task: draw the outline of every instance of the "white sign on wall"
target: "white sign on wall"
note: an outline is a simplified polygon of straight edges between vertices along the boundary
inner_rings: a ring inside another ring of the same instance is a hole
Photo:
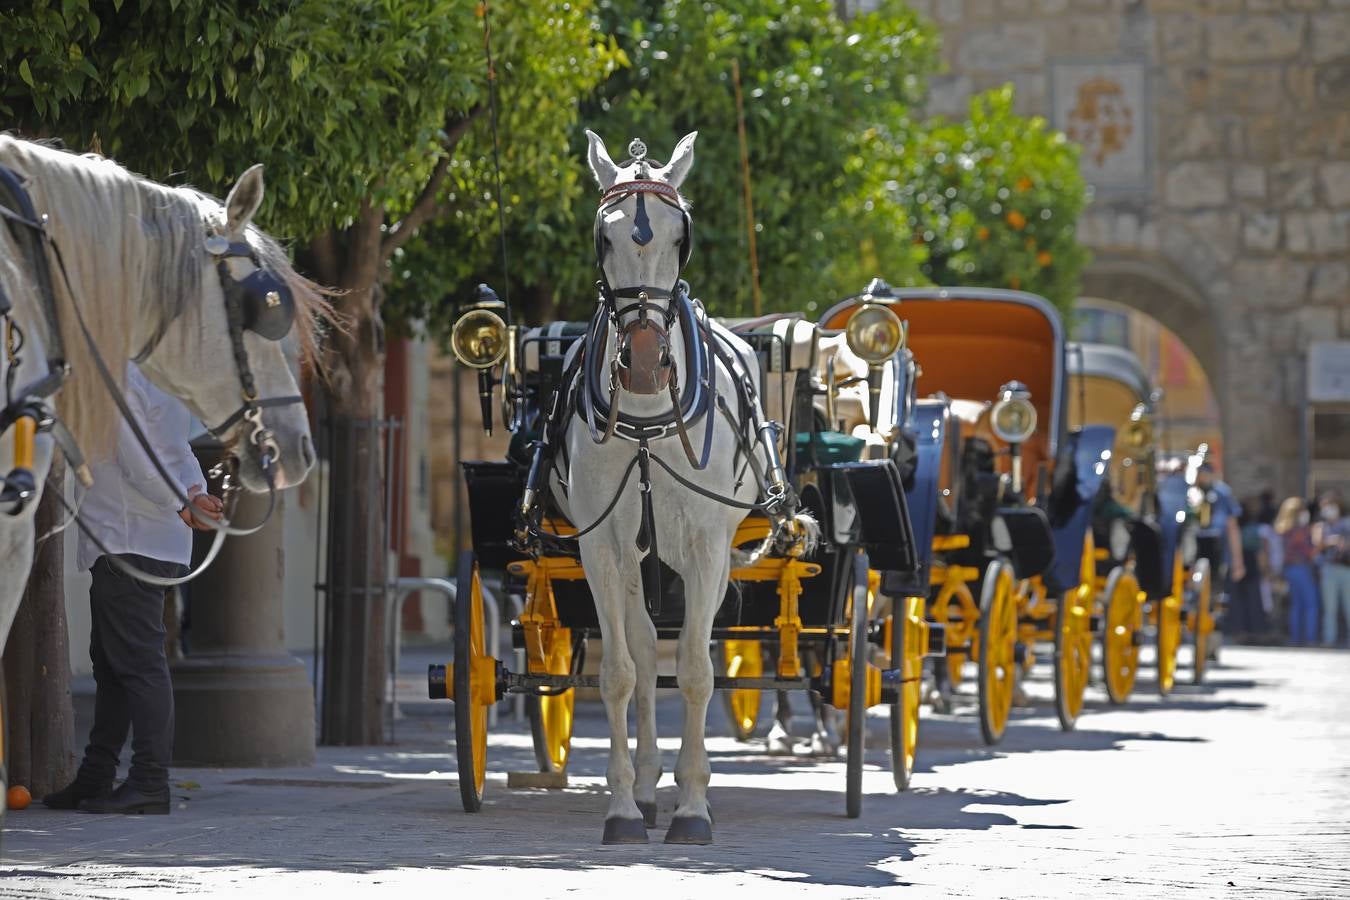
[[[1308,401],[1313,402],[1350,402],[1350,341],[1316,341],[1309,344],[1308,363]]]
[[[1147,167],[1145,70],[1143,65],[1134,63],[1095,64],[1059,63],[1054,65],[1052,86],[1054,125],[1082,147],[1080,167],[1087,181],[1094,186],[1139,189],[1147,186]]]

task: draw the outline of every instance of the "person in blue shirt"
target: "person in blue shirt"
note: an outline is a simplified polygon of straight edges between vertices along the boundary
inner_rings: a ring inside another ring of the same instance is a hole
[[[1233,583],[1243,580],[1246,574],[1238,518],[1242,510],[1229,486],[1217,477],[1210,462],[1201,462],[1198,467],[1195,478],[1195,485],[1200,495],[1200,524],[1199,537],[1203,545],[1207,544],[1213,548],[1216,581],[1223,585],[1225,573]]]

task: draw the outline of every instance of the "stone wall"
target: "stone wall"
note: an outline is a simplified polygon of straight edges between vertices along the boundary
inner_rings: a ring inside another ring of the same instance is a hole
[[[1305,351],[1310,340],[1350,337],[1350,0],[913,0],[942,30],[945,72],[933,81],[931,112],[961,115],[971,94],[1010,81],[1017,85],[1019,111],[1043,116],[1084,143],[1083,170],[1095,187],[1095,199],[1080,222],[1081,238],[1095,253],[1083,293],[1127,303],[1157,318],[1185,339],[1205,367],[1222,408],[1229,478],[1242,494],[1268,485],[1281,492],[1299,490]]]

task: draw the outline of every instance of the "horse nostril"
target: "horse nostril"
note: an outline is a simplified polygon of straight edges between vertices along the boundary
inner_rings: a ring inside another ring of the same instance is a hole
[[[301,454],[304,465],[307,469],[313,466],[316,460],[312,443],[309,435],[303,435],[301,442]]]

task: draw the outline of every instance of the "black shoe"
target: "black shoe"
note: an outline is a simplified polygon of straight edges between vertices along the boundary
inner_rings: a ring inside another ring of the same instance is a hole
[[[170,814],[170,796],[168,786],[148,791],[144,791],[125,781],[107,796],[87,799],[79,805],[79,809],[84,812],[104,814]]]
[[[98,785],[82,782],[77,779],[64,788],[46,795],[42,801],[48,808],[60,810],[73,810],[79,808],[82,802],[89,799],[105,797],[112,793],[112,783]]]

